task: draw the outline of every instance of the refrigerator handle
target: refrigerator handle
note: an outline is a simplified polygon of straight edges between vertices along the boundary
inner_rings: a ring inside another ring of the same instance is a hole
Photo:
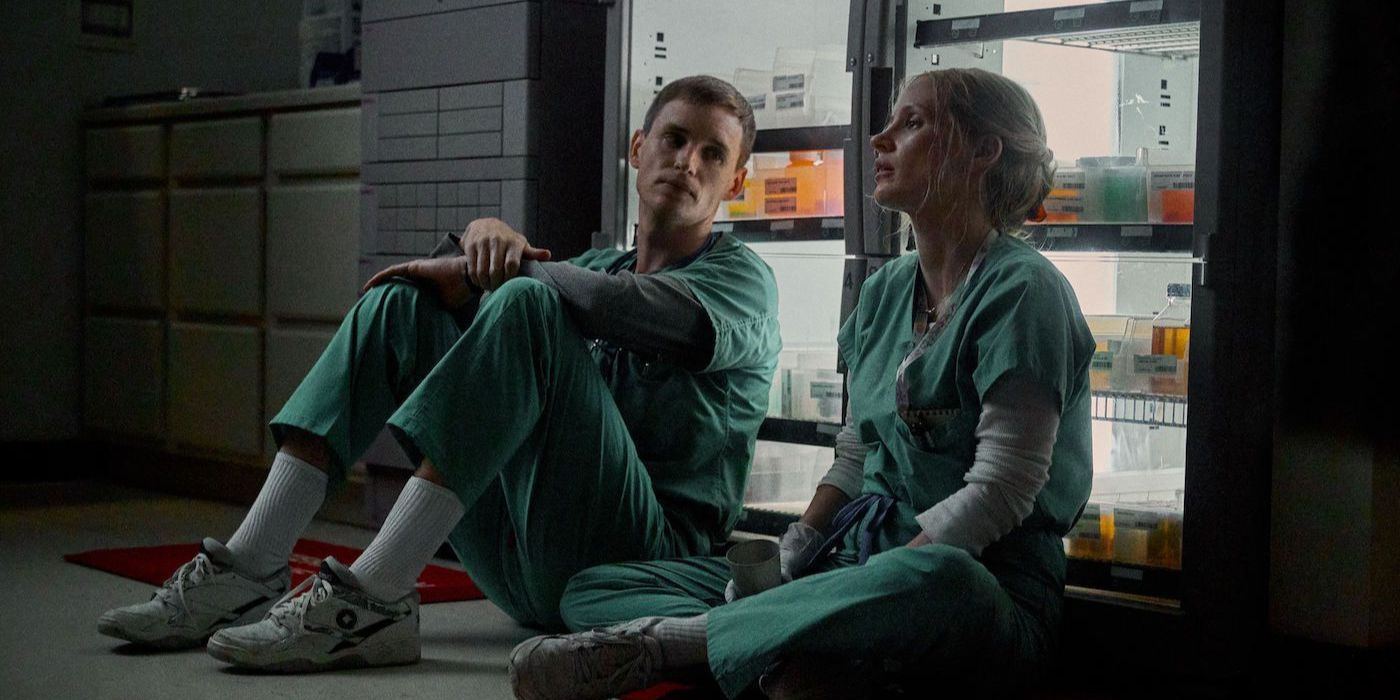
[[[1211,235],[1204,233],[1197,235],[1194,245],[1196,261],[1193,265],[1193,284],[1200,288],[1209,288],[1213,280],[1209,276],[1210,249]]]

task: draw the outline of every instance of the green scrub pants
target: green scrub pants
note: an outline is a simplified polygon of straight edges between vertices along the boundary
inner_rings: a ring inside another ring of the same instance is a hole
[[[289,425],[325,438],[334,454],[333,478],[338,478],[368,448],[386,422],[416,464],[427,457],[467,508],[448,541],[482,592],[522,624],[551,628],[562,627],[557,605],[570,576],[586,567],[604,563],[692,555],[669,526],[619,411],[583,339],[566,316],[556,291],[532,279],[515,279],[488,295],[466,329],[427,291],[401,280],[372,289],[351,310],[327,349],[271,425],[279,445]]]
[[[646,616],[688,617],[708,612],[707,639],[710,671],[727,697],[736,698],[777,660],[800,657],[901,661],[899,678],[916,697],[925,690],[1000,695],[1016,691],[1044,670],[1060,615],[1060,590],[1035,567],[987,565],[958,548],[938,544],[912,548],[894,545],[895,537],[882,537],[884,551],[857,566],[851,535],[817,572],[762,593],[725,604],[722,595],[731,574],[722,556],[601,566],[583,571],[571,580],[560,611],[571,630],[582,630]],[[1014,535],[1007,545],[1034,558],[1053,556],[1061,541],[1049,533]],[[905,543],[918,532],[916,525],[897,527]],[[848,672],[845,666],[833,666],[837,673]]]

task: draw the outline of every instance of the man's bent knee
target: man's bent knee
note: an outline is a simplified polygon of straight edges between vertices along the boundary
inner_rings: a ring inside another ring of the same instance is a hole
[[[424,292],[414,283],[402,278],[391,278],[390,281],[372,288],[363,294],[357,302],[353,312],[362,316],[366,314],[376,316],[397,311],[412,311],[423,301],[422,296]]]
[[[478,318],[489,318],[496,322],[504,320],[511,322],[522,319],[535,320],[554,320],[563,317],[563,307],[556,290],[542,282],[531,278],[518,277],[507,282],[485,297],[478,313]]]

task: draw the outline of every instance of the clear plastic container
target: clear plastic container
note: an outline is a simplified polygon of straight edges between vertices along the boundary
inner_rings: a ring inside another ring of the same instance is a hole
[[[1096,344],[1095,352],[1091,361],[1090,370],[1091,389],[1097,391],[1111,389],[1112,373],[1131,321],[1133,317],[1118,315],[1086,315],[1085,318]]]
[[[812,102],[812,125],[828,125],[849,124],[851,120],[851,99],[852,77],[845,67],[846,46],[839,44],[817,46],[813,64],[810,94]]]
[[[1180,569],[1182,557],[1182,518],[1180,512],[1167,508],[1148,506],[1133,507],[1115,507],[1114,512],[1115,529],[1113,551],[1113,561],[1126,564],[1174,569]]]
[[[1090,503],[1085,506],[1082,516],[1064,540],[1066,555],[1073,558],[1086,560],[1107,561],[1113,558],[1115,533],[1114,512],[1111,506]]]
[[[1149,388],[1148,375],[1139,370],[1137,358],[1150,354],[1151,342],[1151,317],[1127,317],[1123,335],[1120,341],[1110,369],[1110,388],[1116,391],[1139,392],[1147,392]]]
[[[1175,283],[1167,286],[1167,306],[1153,318],[1149,360],[1145,360],[1147,372],[1150,376],[1150,388],[1153,393],[1180,395],[1185,395],[1188,365],[1190,334],[1190,308],[1191,288],[1189,284]],[[1135,367],[1140,361],[1135,357]]]
[[[776,127],[787,128],[807,126],[812,123],[811,89],[813,68],[817,53],[815,49],[783,47],[776,49],[771,84]]]
[[[1080,220],[1117,223],[1142,223],[1147,221],[1146,166],[1135,157],[1128,156],[1080,157],[1075,163],[1085,172],[1085,213]]]
[[[796,353],[796,366],[788,371],[789,417],[800,420],[839,422],[841,418],[842,386],[841,376],[834,368],[836,364],[835,352],[818,350]]]
[[[1044,201],[1046,216],[1045,223],[1073,223],[1093,218],[1086,215],[1085,186],[1085,172],[1082,168],[1068,167],[1057,168],[1054,176],[1052,186]]]
[[[733,85],[748,101],[753,110],[757,128],[772,128],[774,118],[772,89],[773,71],[744,68],[736,68]]]

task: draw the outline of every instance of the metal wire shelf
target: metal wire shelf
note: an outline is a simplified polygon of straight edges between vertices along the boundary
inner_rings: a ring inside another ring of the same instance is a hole
[[[1195,57],[1199,55],[1200,35],[1199,22],[1175,24],[1039,37],[1029,37],[1031,41],[1048,44],[1177,58]]]
[[[1155,394],[1137,392],[1096,390],[1091,393],[1091,411],[1093,419],[1143,425],[1166,427],[1187,427],[1187,397],[1179,395]]]

